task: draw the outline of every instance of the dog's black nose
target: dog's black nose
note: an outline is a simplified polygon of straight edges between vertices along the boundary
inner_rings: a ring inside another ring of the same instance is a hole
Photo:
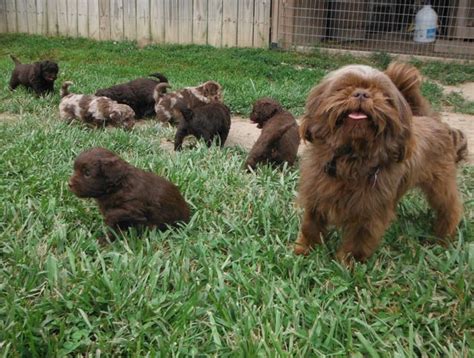
[[[358,89],[353,92],[352,96],[360,100],[365,100],[369,98],[370,98],[370,94],[366,91],[364,90]]]

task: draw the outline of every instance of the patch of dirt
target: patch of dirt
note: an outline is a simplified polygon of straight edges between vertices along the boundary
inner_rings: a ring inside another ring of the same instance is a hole
[[[449,124],[451,127],[462,130],[466,136],[468,141],[468,148],[469,152],[467,162],[474,165],[474,116],[465,114],[448,112],[441,112],[442,120]]]
[[[455,86],[441,85],[445,94],[449,94],[452,92],[456,92],[462,95],[465,99],[470,101],[474,101],[474,82],[468,82]]]
[[[15,122],[19,120],[20,116],[18,115],[5,112],[1,113],[0,114],[0,123],[2,124],[6,124]]]

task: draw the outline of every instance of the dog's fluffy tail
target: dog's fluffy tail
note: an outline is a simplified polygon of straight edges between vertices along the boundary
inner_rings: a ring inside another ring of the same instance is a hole
[[[423,96],[421,92],[421,75],[417,68],[409,64],[396,62],[392,62],[385,71],[385,74],[389,77],[399,90],[407,101],[411,108],[414,115],[419,116],[429,116],[434,114],[429,103]]]
[[[168,81],[167,77],[160,73],[153,73],[148,75],[151,77],[154,77],[159,79],[160,82],[168,82]]]
[[[15,64],[16,65],[22,64],[21,63],[15,56],[11,55],[10,56],[11,58]]]
[[[66,81],[62,84],[60,92],[61,99],[62,98],[70,94],[69,90],[69,86],[73,84],[74,83],[70,81]]]
[[[453,142],[454,147],[456,154],[456,163],[457,163],[467,158],[468,152],[468,146],[467,139],[465,135],[461,130],[453,128],[450,128],[450,132]]]
[[[158,101],[165,92],[166,94],[166,89],[172,87],[166,82],[161,83],[157,84],[154,90],[153,97],[156,103]]]

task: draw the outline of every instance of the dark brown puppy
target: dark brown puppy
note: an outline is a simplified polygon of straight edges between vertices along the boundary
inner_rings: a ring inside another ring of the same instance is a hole
[[[168,82],[168,79],[160,73],[149,74],[149,76],[158,78],[158,80],[147,78],[139,78],[125,83],[112,86],[108,88],[96,90],[95,96],[104,96],[114,100],[119,103],[126,104],[132,108],[135,112],[136,118],[140,118],[148,116],[154,116],[155,114],[154,105],[155,107],[155,101],[153,96],[155,87],[159,83]]]
[[[12,73],[9,85],[10,90],[14,90],[18,85],[22,85],[34,91],[38,96],[53,92],[54,90],[54,81],[56,80],[59,69],[58,65],[54,62],[50,61],[46,61],[36,62],[32,64],[23,64],[15,57],[11,55],[11,57],[15,64],[15,67]]]
[[[116,233],[131,227],[155,227],[162,231],[168,226],[174,226],[181,222],[188,223],[190,216],[190,211],[186,202],[175,185],[169,181],[155,174],[141,170],[129,164],[112,152],[106,149],[98,147],[83,152],[77,157],[74,163],[74,172],[69,181],[70,190],[80,198],[95,198],[107,225],[113,230],[111,234]],[[111,242],[115,239],[114,235],[108,235]]]
[[[229,132],[231,123],[229,108],[224,104],[216,102],[204,105],[190,110],[185,104],[179,103],[174,108],[182,113],[183,119],[179,122],[175,138],[175,142],[174,146],[175,150],[180,150],[182,147],[183,139],[188,135],[193,135],[199,139],[204,139],[208,147],[210,147],[214,139],[218,137],[221,148],[224,144]]]
[[[280,165],[287,161],[290,166],[295,162],[300,140],[298,130],[298,126],[292,114],[284,110],[278,102],[270,98],[261,98],[254,105],[250,118],[252,122],[257,123],[257,127],[262,129],[260,136],[252,148],[245,164],[245,167],[254,169],[258,163],[267,163],[276,165]]]

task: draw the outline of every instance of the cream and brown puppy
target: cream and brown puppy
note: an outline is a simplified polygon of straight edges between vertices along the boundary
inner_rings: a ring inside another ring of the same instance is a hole
[[[156,86],[154,93],[156,118],[160,122],[165,123],[176,124],[181,117],[181,113],[175,109],[177,103],[180,103],[189,109],[193,109],[199,106],[210,103],[222,101],[222,92],[221,85],[214,81],[208,81],[196,87],[187,87],[178,91],[170,93],[166,93],[166,88],[171,87],[166,83],[161,83]]]
[[[413,66],[393,63],[384,73],[372,67],[360,65],[350,65],[330,73],[311,92],[307,100],[305,114],[300,127],[301,137],[310,142],[302,161],[299,188],[299,201],[305,210],[299,236],[293,251],[297,254],[308,254],[314,246],[321,243],[327,227],[333,225],[342,230],[342,242],[336,257],[347,264],[353,258],[362,262],[371,256],[379,244],[385,231],[395,216],[396,206],[403,195],[411,188],[418,187],[424,192],[430,205],[436,212],[435,234],[440,238],[448,238],[454,234],[461,217],[462,205],[456,183],[456,165],[467,153],[466,140],[462,132],[451,128],[434,116],[413,116],[412,111],[418,114],[430,114],[431,110],[420,92],[420,75]]]
[[[77,119],[93,127],[100,127],[107,126],[122,127],[126,129],[131,129],[135,123],[135,113],[132,108],[124,104],[120,104],[115,101],[103,96],[86,95],[82,94],[73,94],[69,92],[69,87],[73,82],[65,81],[61,88],[61,101],[59,106],[60,114],[60,118],[68,122]]]

